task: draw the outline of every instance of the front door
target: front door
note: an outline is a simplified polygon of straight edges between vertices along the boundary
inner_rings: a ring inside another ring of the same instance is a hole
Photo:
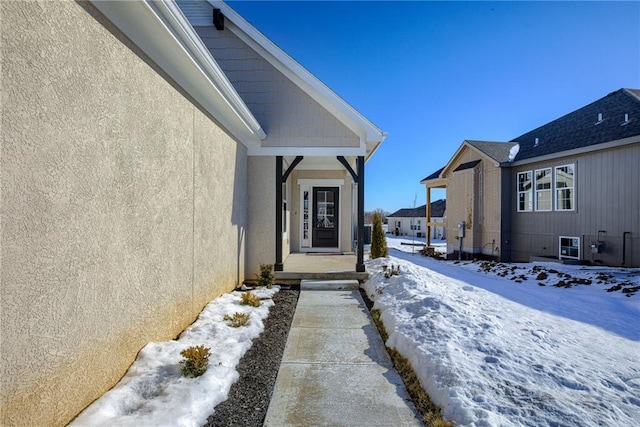
[[[319,248],[338,248],[338,230],[339,196],[339,187],[313,187],[312,239],[312,246]]]

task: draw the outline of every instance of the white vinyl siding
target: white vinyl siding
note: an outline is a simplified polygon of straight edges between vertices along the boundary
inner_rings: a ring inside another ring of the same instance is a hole
[[[555,167],[555,192],[556,202],[555,209],[558,211],[570,211],[575,210],[575,200],[574,183],[575,169],[573,164],[568,165]]]
[[[546,168],[544,169],[539,169],[535,171],[535,211],[552,211],[552,172],[551,168]]]
[[[517,177],[518,183],[517,182],[518,190],[518,212],[525,212],[532,211],[533,206],[532,179],[532,171],[527,171],[518,173]]]

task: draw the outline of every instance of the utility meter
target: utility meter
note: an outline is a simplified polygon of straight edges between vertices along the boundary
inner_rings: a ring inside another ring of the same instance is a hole
[[[465,237],[465,233],[466,225],[465,221],[463,221],[458,224],[458,226],[459,230],[458,235],[459,238],[463,238]]]

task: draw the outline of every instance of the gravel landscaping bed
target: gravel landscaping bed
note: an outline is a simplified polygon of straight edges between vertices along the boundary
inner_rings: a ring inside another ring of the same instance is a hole
[[[209,417],[206,427],[237,426],[262,426],[268,407],[283,354],[299,294],[299,290],[283,288],[272,297],[275,305],[270,308],[268,317],[264,321],[265,331],[254,340],[251,347],[240,361],[237,367],[240,377],[238,381],[231,387],[228,399],[215,407],[215,413]]]

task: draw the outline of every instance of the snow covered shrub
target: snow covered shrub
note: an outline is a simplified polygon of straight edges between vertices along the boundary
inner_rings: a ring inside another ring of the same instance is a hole
[[[385,234],[382,228],[382,220],[379,212],[375,212],[373,216],[373,226],[371,240],[370,257],[372,259],[384,257],[388,257],[388,251]]]
[[[199,346],[192,346],[184,350],[179,353],[185,358],[180,362],[183,365],[182,370],[183,375],[194,378],[200,376],[205,373],[208,367],[208,359],[210,355],[210,349],[201,345]]]
[[[391,268],[389,269],[385,269],[384,275],[387,279],[395,275],[400,275],[400,266],[398,265],[391,265]]]
[[[232,316],[226,315],[223,317],[223,321],[230,321],[232,327],[240,327],[244,326],[248,323],[249,319],[249,315],[245,313],[241,313],[237,312]]]
[[[246,292],[242,295],[241,304],[244,305],[249,305],[255,307],[259,307],[261,304],[259,297],[254,294],[250,292]]]
[[[260,264],[260,275],[256,274],[257,280],[257,284],[260,286],[264,286],[270,289],[273,285],[275,277],[275,275],[273,272],[273,264]]]

